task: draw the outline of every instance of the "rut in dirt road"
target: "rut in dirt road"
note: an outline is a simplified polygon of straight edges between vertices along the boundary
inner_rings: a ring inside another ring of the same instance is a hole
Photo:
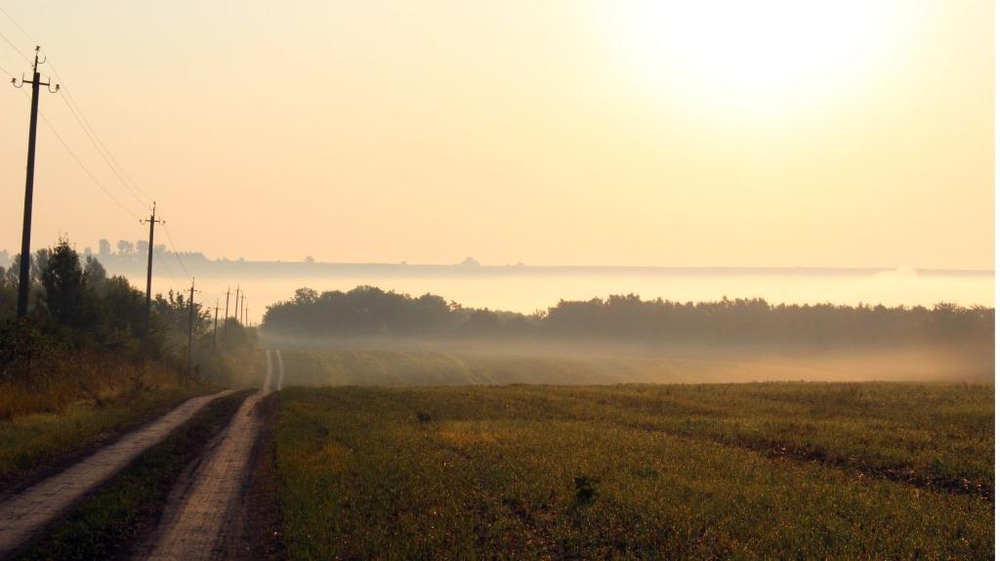
[[[154,540],[148,549],[137,552],[136,559],[160,560],[205,559],[223,559],[227,557],[225,532],[228,522],[239,508],[250,457],[256,442],[261,423],[257,409],[258,404],[270,391],[273,369],[271,350],[266,350],[267,371],[262,390],[246,399],[226,429],[219,444],[209,452],[191,478],[190,488],[186,489],[176,505],[169,505],[156,533]]]
[[[283,387],[284,382],[285,370],[283,359],[281,352],[281,350],[275,350],[277,360],[278,364],[278,370],[279,374],[277,383],[276,387],[276,391],[280,391]]]
[[[191,398],[173,410],[142,428],[124,436],[114,443],[103,448],[69,468],[40,482],[0,503],[0,557],[6,556],[88,492],[127,466],[143,452],[162,441],[175,429],[191,418],[211,401],[232,392],[228,390],[216,394]]]

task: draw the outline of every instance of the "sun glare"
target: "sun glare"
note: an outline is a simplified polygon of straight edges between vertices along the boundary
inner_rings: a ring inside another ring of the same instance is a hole
[[[773,113],[840,94],[856,86],[885,52],[889,6],[885,1],[723,0],[674,1],[638,0],[616,5],[612,20],[617,22],[615,42],[623,52],[623,57],[642,82],[650,82],[664,92],[716,108],[729,107],[744,113]]]

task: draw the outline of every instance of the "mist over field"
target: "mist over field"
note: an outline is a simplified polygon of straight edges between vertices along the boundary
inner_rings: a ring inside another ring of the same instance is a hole
[[[901,381],[992,383],[994,379],[994,361],[992,345],[931,345],[892,349],[846,350],[805,353],[769,349],[698,345],[665,345],[657,347],[609,343],[597,344],[549,343],[369,338],[330,339],[264,334],[260,343],[266,347],[283,349],[291,358],[286,385],[442,385],[555,384],[578,385],[635,383],[667,384],[768,382],[777,381],[836,382]],[[295,356],[311,357],[298,365]]]
[[[631,294],[581,300],[561,300],[544,311],[529,314],[469,307],[430,293],[415,297],[371,286],[358,286],[346,292],[298,288],[292,297],[268,307],[260,327],[263,343],[273,348],[330,351],[333,363],[364,352],[372,367],[357,369],[350,382],[325,380],[322,375],[310,376],[309,384],[350,383],[366,384],[557,383],[580,384],[640,382],[648,383],[777,381],[942,380],[988,381],[993,377],[994,309],[980,306],[965,307],[942,303],[930,308],[919,306],[773,304],[759,298],[689,302],[649,299]],[[518,367],[513,363],[541,358],[559,362],[561,374],[554,379],[544,370]],[[487,364],[477,376],[469,376],[469,361]]]

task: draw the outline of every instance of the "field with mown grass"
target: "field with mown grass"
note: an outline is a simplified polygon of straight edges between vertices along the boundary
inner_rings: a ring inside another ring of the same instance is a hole
[[[994,403],[993,384],[939,383],[760,383],[742,384],[562,386],[530,385],[444,387],[455,378],[434,379],[438,387],[374,387],[288,388],[279,394],[274,451],[280,495],[283,542],[289,559],[639,559],[662,558],[994,558]],[[341,383],[377,372],[390,379],[447,365],[443,356],[341,352],[325,355],[285,352],[287,384],[336,375]],[[572,361],[464,357],[468,383],[507,382],[528,370],[535,375],[556,367],[550,379],[563,384],[615,368],[591,362],[591,374]]]

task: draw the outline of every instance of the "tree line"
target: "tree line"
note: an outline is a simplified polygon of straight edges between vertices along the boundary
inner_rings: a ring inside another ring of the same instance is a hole
[[[31,256],[28,316],[18,321],[16,312],[20,255],[15,255],[9,268],[0,267],[0,374],[6,381],[43,374],[46,362],[72,360],[73,356],[83,351],[94,353],[113,353],[136,361],[155,360],[168,365],[180,373],[187,369],[187,350],[189,327],[193,325],[193,356],[203,378],[219,377],[224,374],[226,354],[241,351],[253,345],[252,335],[232,318],[225,326],[218,341],[213,335],[213,323],[207,310],[196,302],[189,302],[183,293],[155,294],[147,317],[145,293],[131,286],[124,276],[109,276],[97,257],[88,253],[82,258],[66,239],[62,239],[54,247],[41,249]]]
[[[85,259],[93,257],[105,260],[143,260],[147,258],[149,250],[149,244],[147,240],[129,240],[119,239],[113,244],[107,239],[102,238],[98,242],[98,249],[96,253],[90,246],[85,247],[80,253]],[[207,257],[201,252],[171,252],[165,244],[154,244],[153,253],[160,256],[175,255],[186,260],[208,261]],[[6,250],[0,248],[0,267],[12,260],[10,253]],[[50,250],[42,249],[43,253]],[[15,254],[14,259],[19,258]]]
[[[863,347],[916,343],[993,342],[995,309],[978,306],[965,307],[944,303],[931,307],[886,307],[881,305],[771,304],[759,298],[680,303],[662,299],[644,300],[633,294],[612,296],[584,301],[561,301],[546,310],[531,315],[482,309],[469,309],[431,293],[416,298],[370,286],[361,286],[349,291],[318,292],[308,288],[298,289],[292,298],[268,307],[261,325],[262,330],[287,335],[482,338],[564,341],[599,341],[633,343],[754,345],[791,349]]]

